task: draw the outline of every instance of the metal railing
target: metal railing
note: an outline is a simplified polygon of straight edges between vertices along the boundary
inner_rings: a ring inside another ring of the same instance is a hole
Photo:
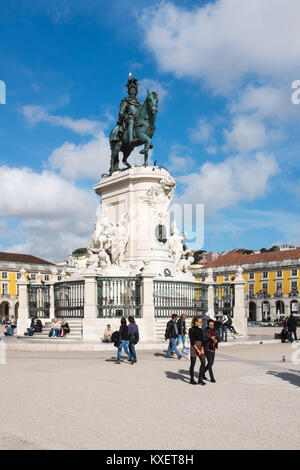
[[[29,317],[32,318],[36,316],[39,318],[49,318],[50,310],[50,285],[31,285],[31,284],[27,286],[28,300]]]
[[[219,284],[214,286],[214,307],[215,315],[220,314],[227,314],[233,317],[234,303],[234,284]]]
[[[126,317],[131,315],[135,317],[141,317],[141,278],[137,277],[99,277],[97,280],[98,302],[98,316],[101,318]]]
[[[154,280],[154,289],[153,293],[154,297],[154,301],[155,317],[169,317],[176,312],[177,315],[186,314],[188,318],[200,313],[204,313],[208,310],[207,291],[207,285],[195,282],[168,281],[160,280]]]
[[[54,299],[55,317],[60,318],[84,318],[84,281],[70,281],[68,282],[61,282],[54,284]]]

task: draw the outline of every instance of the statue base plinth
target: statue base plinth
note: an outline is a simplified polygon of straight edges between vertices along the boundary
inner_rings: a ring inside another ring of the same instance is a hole
[[[124,266],[137,274],[146,270],[157,276],[165,276],[166,272],[175,277],[175,266],[169,250],[170,223],[169,214],[169,207],[173,194],[175,182],[168,171],[162,168],[150,167],[136,167],[123,171],[118,171],[103,179],[93,187],[95,191],[101,197],[102,211],[109,222],[116,225],[121,221],[126,221],[125,225],[128,234],[128,238],[120,266],[114,266],[115,273]],[[110,267],[107,272],[112,272]]]

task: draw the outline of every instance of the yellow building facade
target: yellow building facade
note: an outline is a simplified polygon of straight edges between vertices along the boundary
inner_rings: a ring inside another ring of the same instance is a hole
[[[18,298],[18,286],[17,282],[21,274],[21,270],[25,270],[25,276],[33,282],[40,279],[43,281],[51,281],[57,274],[57,270],[56,265],[48,261],[29,255],[0,252],[0,321],[3,323],[15,318],[17,319],[19,303]]]
[[[239,266],[243,268],[243,276],[246,282],[245,289],[245,304],[247,311],[249,320],[254,321],[268,321],[282,318],[288,316],[292,313],[300,316],[300,248],[292,250],[245,255],[240,253],[232,252],[228,253],[214,261],[197,270],[193,269],[196,279],[203,280],[207,275],[209,269],[212,270],[215,281],[217,285],[230,284],[233,280]]]

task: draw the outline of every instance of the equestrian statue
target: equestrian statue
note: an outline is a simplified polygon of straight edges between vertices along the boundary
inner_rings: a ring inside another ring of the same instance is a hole
[[[148,166],[148,155],[149,151],[153,146],[151,140],[156,128],[154,124],[158,107],[158,96],[156,92],[150,92],[147,89],[147,96],[142,106],[141,101],[137,98],[138,90],[138,80],[130,74],[126,85],[128,92],[128,96],[121,101],[119,109],[119,116],[117,124],[112,130],[109,137],[111,152],[111,157],[110,174],[116,171],[120,170],[119,165],[119,152],[123,152],[123,157],[122,161],[126,168],[131,168],[131,165],[127,161],[134,148],[143,145],[145,146],[139,153],[144,155],[144,166]]]

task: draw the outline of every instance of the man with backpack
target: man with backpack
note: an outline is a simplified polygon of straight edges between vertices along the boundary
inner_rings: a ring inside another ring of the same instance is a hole
[[[171,319],[167,324],[165,334],[165,340],[169,340],[169,345],[167,353],[167,357],[171,359],[171,352],[175,352],[179,360],[182,357],[180,353],[177,348],[176,344],[178,336],[177,318],[177,314],[173,314]]]

